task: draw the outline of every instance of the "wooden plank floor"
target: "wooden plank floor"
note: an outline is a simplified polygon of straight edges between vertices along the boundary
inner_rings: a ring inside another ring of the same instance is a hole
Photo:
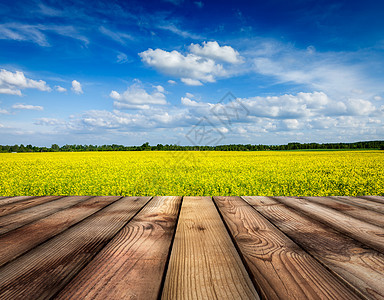
[[[33,197],[20,196],[16,197],[0,197],[0,299],[245,299],[384,299],[384,196],[343,197],[265,197],[261,196],[227,197],[187,197],[165,196],[148,197],[90,196],[55,196]]]

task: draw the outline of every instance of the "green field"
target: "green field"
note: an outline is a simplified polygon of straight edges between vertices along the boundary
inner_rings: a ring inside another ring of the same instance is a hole
[[[316,196],[339,195],[384,195],[384,151],[304,151],[278,152],[271,151],[249,152],[222,152],[218,151],[206,152],[139,151],[141,152],[99,152],[13,153],[0,154],[0,196],[31,195],[200,195],[285,195],[298,196],[307,195]]]

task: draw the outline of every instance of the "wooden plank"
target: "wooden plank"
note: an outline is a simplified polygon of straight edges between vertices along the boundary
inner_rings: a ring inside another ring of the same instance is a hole
[[[260,299],[235,247],[210,197],[184,197],[171,254],[169,265],[161,299]]]
[[[1,206],[0,209],[0,217],[9,214],[25,209],[31,207],[35,206],[54,200],[64,197],[62,196],[44,196],[42,197],[30,198],[20,201]]]
[[[243,205],[244,201],[238,197],[213,197],[251,273],[252,278],[258,287],[259,295],[265,299],[361,299],[352,290],[347,287],[335,276],[311,256],[280,231],[249,205]]]
[[[160,289],[161,283],[173,236],[180,207],[181,197],[155,197],[143,210],[122,229],[119,233],[59,294],[56,299],[82,299],[86,298],[93,299],[157,299]]]
[[[0,207],[6,205],[20,201],[29,199],[38,198],[40,197],[32,196],[17,196],[15,197],[4,197],[4,199],[1,199],[0,203]]]
[[[310,201],[336,210],[366,222],[379,226],[384,227],[384,214],[379,213],[375,211],[369,210],[361,207],[346,203],[335,198],[323,197],[299,197],[306,199]]]
[[[330,269],[347,283],[358,290],[365,297],[372,299],[384,299],[384,254],[368,248],[356,241],[350,238],[345,236],[323,224],[299,213],[272,199],[270,201],[275,201],[274,205],[264,203],[257,197],[242,197],[266,218],[299,245]]]
[[[59,291],[84,267],[149,200],[149,197],[125,197],[115,202],[77,225],[72,227],[64,232],[30,251],[21,257],[0,268],[0,299],[48,299],[52,297]]]
[[[330,208],[317,204],[305,199],[294,197],[272,197],[294,209],[304,213],[310,217],[327,225],[379,251],[380,252],[384,252],[384,228],[368,223]]]
[[[347,204],[355,205],[356,206],[367,209],[371,210],[384,214],[384,203],[379,203],[374,201],[361,198],[352,197],[344,196],[330,196],[330,198],[335,199],[336,199]]]
[[[8,215],[0,217],[0,234],[3,234],[12,230],[20,227],[32,222],[43,218],[59,211],[70,207],[87,199],[92,198],[89,196],[73,196],[61,198],[38,206],[33,207]]]
[[[1,266],[19,256],[43,242],[67,229],[71,226],[79,222],[120,198],[119,196],[110,197],[95,197],[62,211],[61,211],[32,223],[11,231],[0,236],[0,247],[2,250],[2,254],[0,257],[0,266]]]
[[[358,196],[358,198],[365,199],[373,201],[380,203],[384,203],[384,196],[376,196],[372,195],[368,196],[368,195],[366,196]]]

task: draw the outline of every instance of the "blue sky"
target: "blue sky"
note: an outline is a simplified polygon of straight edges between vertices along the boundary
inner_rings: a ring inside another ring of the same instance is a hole
[[[279,1],[193,1],[181,0],[147,1],[55,1],[17,1],[0,1],[0,144],[31,144],[43,146],[71,144],[110,144],[139,145],[148,141],[152,146],[158,143],[190,145],[243,143],[258,144],[282,144],[290,142],[345,142],[384,139],[384,1],[337,1],[305,0]]]

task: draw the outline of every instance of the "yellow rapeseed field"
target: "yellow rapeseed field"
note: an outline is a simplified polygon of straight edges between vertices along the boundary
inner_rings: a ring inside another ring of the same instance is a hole
[[[142,152],[98,152],[50,153],[12,153],[0,154],[0,196],[31,195],[181,195],[288,195],[297,196],[310,195],[315,196],[338,195],[384,195],[384,151],[300,151],[274,152],[270,151],[258,152],[163,152],[146,151]]]

